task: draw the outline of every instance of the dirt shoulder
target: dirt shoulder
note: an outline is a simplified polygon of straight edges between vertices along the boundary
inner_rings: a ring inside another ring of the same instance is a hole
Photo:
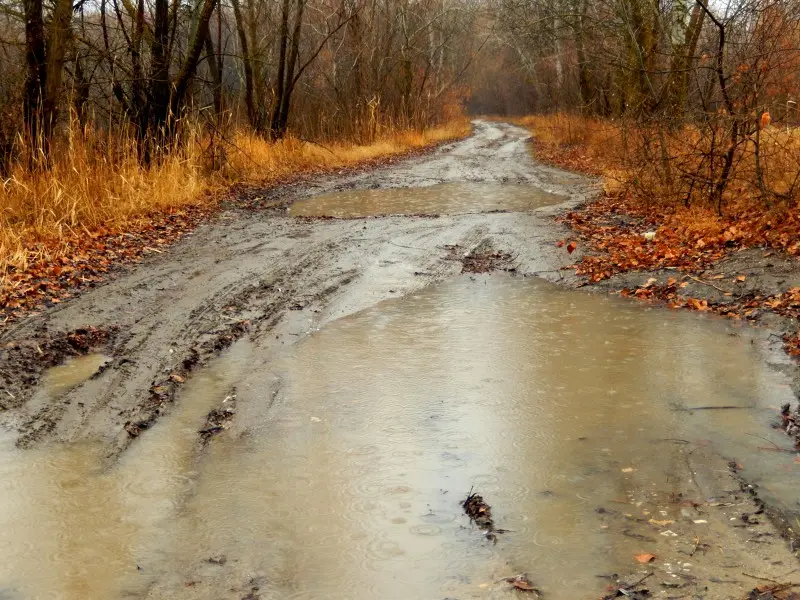
[[[797,235],[788,233],[790,226],[778,213],[766,212],[759,216],[750,215],[743,221],[702,211],[672,211],[635,198],[615,183],[591,201],[558,217],[558,221],[571,229],[568,239],[576,246],[572,271],[590,288],[667,306],[717,314],[768,328],[771,333],[773,363],[791,376],[795,393],[800,397],[800,370],[784,356],[800,357],[800,261]],[[593,176],[600,174],[603,167],[577,144],[566,148],[534,140],[534,155],[547,163],[580,171]]]

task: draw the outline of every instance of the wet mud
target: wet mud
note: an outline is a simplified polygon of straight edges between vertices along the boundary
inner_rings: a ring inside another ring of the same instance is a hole
[[[768,331],[755,332],[698,315],[679,315],[569,288],[580,284],[567,267],[576,259],[556,243],[567,234],[551,217],[592,197],[596,182],[534,162],[525,131],[505,124],[477,122],[473,137],[387,168],[313,180],[257,197],[255,192],[169,250],[87,293],[9,326],[1,336],[0,467],[5,488],[0,547],[9,558],[0,574],[0,598],[306,599],[509,598],[539,590],[546,598],[667,596],[738,599],[768,579],[785,585],[798,565],[781,533],[800,529],[791,438],[769,426],[792,396],[792,366],[778,363]],[[463,511],[470,489],[490,508],[492,529]],[[433,210],[424,198],[451,189],[464,193]],[[400,187],[412,190],[406,211]]]
[[[0,396],[0,410],[7,410],[18,408],[27,402],[33,389],[40,383],[43,373],[48,369],[88,355],[97,350],[103,351],[111,346],[118,329],[115,325],[103,328],[93,327],[81,327],[61,333],[51,334],[46,327],[37,327],[29,337],[21,338],[5,339],[0,351],[0,377],[2,377],[2,396]],[[97,364],[98,370],[102,364]],[[72,369],[66,369],[68,374]]]

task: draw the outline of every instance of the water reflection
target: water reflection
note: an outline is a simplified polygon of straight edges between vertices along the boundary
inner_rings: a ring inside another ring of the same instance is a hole
[[[13,435],[0,435],[0,563],[0,598],[76,600],[143,596],[153,579],[170,569],[163,554],[165,527],[174,519],[195,473],[195,451],[199,429],[208,411],[222,401],[237,375],[245,349],[241,343],[225,358],[209,366],[186,384],[185,399],[155,428],[145,433],[112,469],[105,469],[105,447],[99,443],[56,444],[27,451],[16,448]],[[49,385],[64,385],[79,369],[56,368],[46,376]]]
[[[61,365],[49,369],[44,373],[41,383],[49,396],[58,397],[89,379],[104,365],[109,362],[110,358],[100,353],[91,353],[86,355],[71,358]]]

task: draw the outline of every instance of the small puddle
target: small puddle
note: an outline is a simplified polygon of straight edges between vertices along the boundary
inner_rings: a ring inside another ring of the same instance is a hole
[[[111,471],[98,472],[98,447],[56,446],[24,452],[4,443],[0,451],[0,597],[73,599],[130,597],[181,598],[244,597],[254,585],[261,600],[407,600],[411,598],[494,598],[498,579],[526,571],[549,599],[600,598],[605,582],[596,576],[631,569],[632,555],[643,551],[642,541],[601,530],[597,507],[636,511],[634,501],[671,490],[670,483],[687,477],[683,441],[712,444],[757,470],[764,490],[781,480],[792,503],[797,494],[775,453],[757,451],[765,442],[751,433],[785,444],[786,440],[764,427],[791,393],[781,375],[768,368],[746,329],[735,338],[722,320],[658,309],[595,294],[564,290],[538,280],[492,276],[456,279],[334,322],[272,360],[270,373],[250,373],[254,350],[240,342],[221,360],[190,378],[173,413],[146,432]],[[242,391],[240,433],[214,438],[199,463],[194,452],[204,417],[235,385]],[[496,527],[509,530],[493,546],[465,519],[459,504],[473,486],[492,506]],[[734,405],[747,409],[686,411],[685,407]],[[284,382],[279,395],[263,381],[277,375]]]
[[[64,364],[48,369],[43,375],[41,384],[47,392],[50,397],[59,397],[74,388],[91,378],[100,368],[111,360],[108,356],[98,353],[93,353],[68,359]]]
[[[490,211],[494,210],[513,211],[525,211],[564,202],[566,197],[528,185],[480,183],[446,183],[427,187],[407,188],[356,189],[316,196],[293,203],[289,208],[289,215],[312,217],[326,216],[343,218],[364,217],[395,214],[403,215],[414,214],[452,214]]]

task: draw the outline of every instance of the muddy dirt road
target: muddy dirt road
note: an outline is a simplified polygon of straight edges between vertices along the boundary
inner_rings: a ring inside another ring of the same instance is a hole
[[[594,182],[534,162],[525,131],[508,125],[478,121],[470,138],[385,170],[297,185],[256,200],[261,208],[233,207],[167,252],[56,308],[28,318],[3,332],[0,491],[0,598],[392,599],[516,597],[509,579],[525,572],[548,598],[596,598],[633,582],[664,598],[737,598],[760,584],[796,580],[797,560],[764,510],[794,529],[795,465],[788,453],[762,451],[788,442],[765,425],[792,392],[784,376],[766,364],[765,336],[712,319],[654,310],[570,288],[574,282],[562,267],[575,260],[555,243],[566,234],[550,217],[590,197]],[[460,502],[473,485],[492,505],[499,534],[494,544],[460,512]],[[729,462],[743,475],[759,474],[772,502],[767,508]],[[87,355],[46,371],[76,353]]]
[[[306,220],[282,216],[284,209],[261,211],[228,211],[165,254],[62,306],[17,324],[3,333],[2,341],[40,346],[54,334],[90,326],[106,332],[116,328],[110,346],[114,360],[100,376],[60,401],[52,402],[46,392],[27,387],[19,375],[38,352],[9,352],[2,367],[14,375],[4,405],[24,404],[12,416],[26,446],[44,439],[72,440],[99,436],[122,448],[132,437],[122,429],[125,423],[150,423],[175,387],[168,377],[212,356],[216,350],[244,334],[280,346],[345,315],[361,310],[382,300],[407,294],[463,270],[459,259],[473,250],[511,253],[517,272],[557,279],[569,256],[555,256],[551,248],[561,232],[545,218],[547,209],[534,214],[518,213],[466,214],[348,220]],[[282,190],[273,203],[289,202],[323,193],[359,188],[412,187],[451,182],[530,184],[564,195],[571,204],[581,202],[590,192],[590,183],[580,177],[532,163],[524,131],[510,126],[478,123],[474,137],[440,149],[436,154],[383,170],[344,179],[329,179]],[[163,398],[151,392],[151,385],[163,382]]]

